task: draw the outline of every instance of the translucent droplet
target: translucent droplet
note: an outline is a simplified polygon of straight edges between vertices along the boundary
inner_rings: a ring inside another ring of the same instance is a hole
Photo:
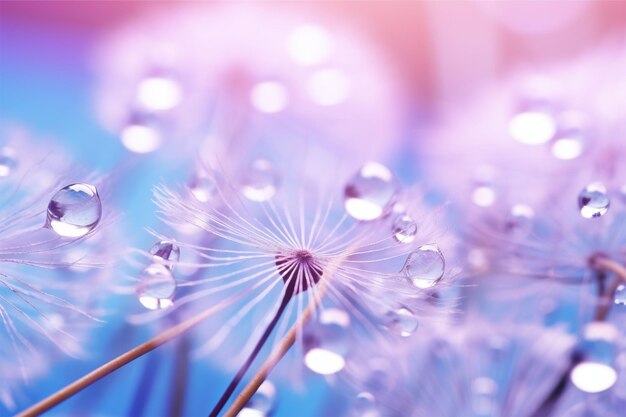
[[[396,240],[401,243],[409,243],[413,242],[417,233],[417,225],[412,218],[408,215],[404,214],[397,217],[393,224],[392,229],[393,235]]]
[[[442,254],[436,245],[423,245],[409,255],[403,269],[406,276],[410,279],[414,286],[424,289],[432,287],[443,277],[445,270],[445,260]]]
[[[169,110],[179,105],[182,99],[183,93],[180,83],[174,78],[166,76],[152,76],[144,79],[139,83],[137,91],[137,98],[140,104],[146,109],[156,111],[162,111]]]
[[[260,159],[253,163],[245,181],[242,191],[245,197],[252,201],[260,202],[269,200],[276,194],[280,181],[280,176],[273,164],[266,160]]]
[[[176,281],[169,268],[159,263],[154,263],[145,268],[140,274],[136,288],[136,293],[141,304],[145,307],[151,310],[163,309],[174,305],[172,301],[176,290]]]
[[[583,189],[578,196],[578,203],[581,215],[585,218],[593,218],[600,217],[607,213],[610,205],[610,200],[607,194],[607,191],[603,184],[599,183],[592,183]]]
[[[217,185],[214,178],[209,177],[201,175],[196,175],[189,183],[189,189],[195,199],[202,203],[205,203],[209,201],[217,194],[218,190]]]
[[[80,237],[85,235],[95,228],[101,219],[102,211],[101,201],[95,186],[83,183],[67,185],[52,196],[47,209],[47,226],[61,236],[68,237]]]
[[[267,380],[266,379],[246,404],[244,408],[238,413],[237,417],[269,417],[274,409],[276,400],[276,389],[273,383]]]
[[[180,249],[177,245],[170,241],[164,240],[157,242],[150,248],[149,252],[153,257],[156,262],[165,261],[164,265],[165,265],[171,268],[171,263],[177,262],[180,258]]]
[[[396,185],[392,174],[386,166],[375,162],[367,162],[360,170],[347,184],[344,191],[344,202],[346,210],[351,216],[358,220],[367,221],[376,219],[382,216],[387,208],[391,204],[396,191]]]
[[[615,304],[622,305],[626,305],[626,285],[619,285],[616,290],[614,300]]]
[[[413,334],[418,327],[418,320],[414,313],[406,307],[401,307],[387,313],[387,322],[386,326],[394,333],[403,337],[407,337]]]
[[[472,406],[474,413],[480,416],[491,416],[496,410],[497,405],[496,398],[498,387],[497,383],[493,379],[486,377],[480,377],[472,380],[472,391],[473,395],[472,402]]]
[[[131,119],[126,126],[124,126],[120,133],[120,139],[123,145],[129,150],[136,153],[149,153],[158,149],[161,145],[163,139],[161,129],[156,120],[152,117],[145,115],[135,114]]]
[[[254,108],[259,111],[265,113],[276,113],[280,112],[286,108],[289,102],[289,97],[287,89],[282,83],[272,81],[257,83],[252,90],[250,97],[250,100]]]
[[[6,177],[10,175],[15,169],[17,165],[17,160],[15,157],[15,151],[11,148],[5,147],[0,152],[0,177]]]
[[[345,357],[348,351],[349,345],[348,334],[347,329],[350,324],[350,319],[348,315],[345,311],[331,308],[327,308],[320,313],[318,322],[308,327],[305,332],[304,337],[305,354],[304,359],[305,365],[314,372],[325,375],[334,374],[342,370],[345,366]]]

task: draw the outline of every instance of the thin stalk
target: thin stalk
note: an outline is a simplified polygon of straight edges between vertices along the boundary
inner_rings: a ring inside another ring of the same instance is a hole
[[[311,301],[299,319],[290,329],[259,370],[248,384],[236,398],[224,414],[223,417],[236,417],[245,406],[253,395],[257,392],[259,388],[273,369],[280,361],[295,343],[297,333],[301,330],[308,321],[312,313],[320,304],[327,290],[332,274],[328,274],[329,278],[323,279],[319,282],[317,292],[314,292]]]
[[[188,335],[181,336],[179,345],[178,345],[174,362],[174,374],[172,378],[172,390],[173,392],[168,415],[172,417],[181,417],[183,414],[185,402],[185,396],[187,389],[188,372],[190,343],[188,339]]]
[[[602,270],[604,272],[612,272],[616,277],[613,281],[610,287],[606,288],[603,293],[599,298],[598,303],[594,317],[594,321],[605,321],[614,302],[615,295],[619,286],[626,284],[626,268],[618,263],[607,258],[603,257],[595,257],[592,261],[591,265],[595,268]]]
[[[220,310],[231,304],[243,294],[239,294],[216,304],[193,317],[171,328],[142,344],[128,351],[103,365],[18,414],[16,417],[33,417],[38,416],[71,397],[101,379],[122,367],[186,332],[190,330]]]
[[[217,417],[225,405],[232,395],[241,380],[256,358],[268,339],[276,325],[280,319],[293,296],[293,291],[286,291],[283,297],[280,305],[278,309],[251,353],[232,380],[228,387],[220,398],[218,402],[211,412],[209,417]]]

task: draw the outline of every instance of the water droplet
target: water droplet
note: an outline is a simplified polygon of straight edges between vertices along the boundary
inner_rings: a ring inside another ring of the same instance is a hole
[[[403,269],[406,276],[410,279],[414,286],[424,289],[432,287],[443,277],[445,270],[445,260],[442,254],[436,245],[423,245],[409,255]]]
[[[585,218],[589,219],[592,218],[600,217],[607,213],[610,205],[610,200],[607,194],[606,188],[600,183],[592,183],[583,189],[578,196],[578,203],[581,215]]]
[[[614,300],[615,304],[622,305],[626,305],[626,285],[619,285],[616,290],[615,296]]]
[[[262,383],[260,387],[248,401],[243,409],[238,413],[237,417],[269,417],[274,409],[276,400],[276,389],[273,383],[267,380]]]
[[[6,147],[0,151],[0,177],[6,177],[10,175],[15,169],[17,165],[17,161],[15,157],[15,152],[12,148]]]
[[[159,263],[154,263],[145,268],[140,274],[136,288],[136,293],[141,304],[148,309],[152,310],[163,309],[173,305],[172,301],[176,290],[176,281],[169,268]]]
[[[260,159],[253,163],[242,188],[242,191],[245,197],[252,201],[260,202],[269,200],[276,194],[280,181],[280,176],[273,164],[266,160]]]
[[[314,372],[325,375],[334,374],[342,370],[345,366],[345,357],[348,351],[349,345],[348,334],[347,329],[350,324],[350,319],[347,313],[342,310],[330,308],[321,311],[318,322],[307,327],[304,336],[305,353],[304,360],[306,366]]]
[[[158,149],[161,145],[163,139],[162,130],[159,126],[158,122],[155,118],[148,115],[136,114],[131,117],[127,125],[123,127],[120,133],[120,139],[123,145],[129,150],[136,153],[149,153]]]
[[[289,97],[287,89],[282,83],[271,81],[257,83],[253,88],[250,95],[250,100],[254,108],[259,111],[265,113],[277,113],[283,111],[287,106],[289,102]]]
[[[180,248],[174,243],[170,241],[163,240],[158,242],[157,242],[150,248],[149,252],[153,257],[156,262],[164,261],[167,262],[164,266],[168,266],[171,270],[171,263],[179,262],[178,261],[180,258]]]
[[[549,104],[542,101],[533,100],[533,102],[526,104],[522,110],[513,116],[509,124],[509,134],[518,142],[529,145],[540,145],[548,142],[555,136],[557,129],[557,123],[554,116],[550,110]]]
[[[47,227],[49,227],[61,236],[68,237],[81,237],[85,235],[95,228],[101,219],[102,211],[101,201],[95,186],[83,183],[67,185],[52,196],[47,209]]]
[[[392,229],[394,238],[401,243],[410,243],[414,241],[417,230],[417,225],[409,215],[404,214],[397,217],[393,224]]]
[[[189,190],[196,200],[202,203],[205,203],[209,201],[217,194],[218,190],[216,182],[214,178],[202,175],[195,175],[189,183]]]
[[[163,111],[172,109],[179,105],[182,99],[183,95],[182,87],[178,81],[171,77],[163,75],[149,76],[140,82],[137,89],[137,98],[140,104],[147,109],[153,111]]]
[[[569,111],[559,115],[558,131],[552,145],[552,152],[555,157],[562,160],[571,160],[578,157],[582,154],[586,140],[587,134],[587,116],[581,113],[574,111]]]
[[[396,185],[392,174],[386,166],[375,162],[367,162],[359,171],[347,184],[344,191],[345,207],[347,212],[353,217],[358,220],[368,221],[376,219],[382,216],[387,208],[391,203],[396,191]]]
[[[396,334],[403,337],[407,337],[413,334],[418,327],[418,321],[414,313],[406,307],[401,307],[387,313],[387,328]]]
[[[475,188],[472,193],[472,199],[475,204],[480,207],[488,207],[492,206],[495,202],[497,197],[495,189],[490,186],[486,185],[482,185]]]

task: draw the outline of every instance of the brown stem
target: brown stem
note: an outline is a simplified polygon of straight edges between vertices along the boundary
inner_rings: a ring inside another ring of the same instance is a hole
[[[82,377],[18,414],[16,417],[32,417],[40,415],[86,388],[99,380],[147,353],[186,332],[193,328],[220,310],[231,304],[242,296],[238,294],[221,302],[216,304],[193,317],[171,328],[142,344],[126,352]]]
[[[615,274],[616,278],[612,283],[610,287],[604,291],[603,295],[599,298],[593,321],[605,321],[611,309],[616,292],[619,286],[626,284],[626,268],[620,264],[605,257],[596,257],[591,262],[592,267],[607,272],[611,272]]]
[[[258,390],[261,385],[273,369],[280,361],[294,344],[296,339],[297,334],[309,320],[312,313],[320,304],[328,288],[328,285],[331,280],[332,273],[325,275],[329,277],[321,280],[318,284],[318,291],[313,293],[313,298],[311,302],[307,307],[296,323],[292,326],[288,332],[271,354],[260,369],[233,402],[222,417],[236,417],[245,406],[251,398]]]

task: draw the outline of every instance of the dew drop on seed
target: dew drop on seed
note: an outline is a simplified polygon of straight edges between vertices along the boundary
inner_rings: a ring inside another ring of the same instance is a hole
[[[392,230],[394,239],[400,243],[410,243],[414,241],[417,231],[417,225],[409,215],[404,214],[397,217],[392,226]]]
[[[180,249],[177,245],[170,241],[164,240],[157,242],[150,248],[149,252],[153,257],[155,261],[160,261],[177,262],[180,258]]]
[[[176,290],[176,281],[169,268],[159,263],[153,263],[144,269],[139,276],[136,288],[136,292],[139,302],[146,308],[152,310],[164,309],[173,305],[172,301]]]
[[[432,287],[443,277],[445,270],[445,260],[442,254],[436,245],[423,245],[409,255],[403,269],[405,274],[410,280],[415,287],[424,289]]]
[[[304,341],[305,353],[304,360],[305,364],[310,370],[319,374],[326,375],[334,374],[340,371],[345,367],[349,344],[347,328],[350,326],[350,319],[347,313],[343,310],[330,308],[321,311],[319,317],[319,321],[308,326],[304,334]]]
[[[407,337],[413,334],[418,327],[418,321],[414,313],[406,307],[401,307],[397,309],[390,311],[386,314],[387,322],[386,327],[393,333],[403,337]]]
[[[617,287],[614,300],[615,304],[622,305],[626,305],[626,285],[621,285]]]
[[[3,148],[0,154],[0,178],[9,176],[15,169],[17,165],[17,161],[13,154],[14,154],[13,149],[9,148]]]
[[[583,189],[578,196],[578,202],[580,213],[583,217],[588,219],[600,217],[607,213],[610,205],[610,200],[607,194],[607,191],[603,184],[599,183],[592,183]]]
[[[61,236],[66,237],[81,237],[85,235],[95,228],[101,219],[102,211],[101,201],[95,186],[83,183],[77,183],[66,186],[53,195],[48,205],[47,212],[47,226]]]
[[[252,201],[260,202],[270,200],[276,193],[281,180],[279,173],[272,163],[266,160],[260,159],[254,162],[246,176],[242,190],[245,197]]]
[[[359,171],[347,184],[344,191],[344,202],[347,213],[358,220],[367,221],[373,220],[380,217],[384,214],[386,209],[391,203],[396,191],[396,185],[392,174],[386,166],[375,162],[367,162]]]
[[[248,401],[244,407],[237,415],[237,417],[269,417],[272,413],[275,407],[276,399],[276,389],[273,383],[267,380],[262,383],[260,387]]]

